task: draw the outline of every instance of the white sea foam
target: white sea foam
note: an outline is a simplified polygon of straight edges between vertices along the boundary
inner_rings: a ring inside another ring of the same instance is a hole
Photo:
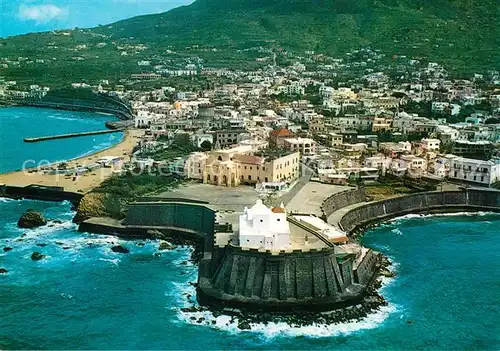
[[[112,263],[113,265],[118,266],[119,262],[121,262],[120,259],[111,259],[99,258],[99,260]]]
[[[0,197],[0,203],[5,203],[16,202],[20,200],[18,200],[2,197]]]
[[[493,212],[477,211],[479,212],[459,212],[447,213],[425,214],[410,214],[394,218],[388,221],[388,223],[393,223],[397,222],[401,220],[406,220],[415,218],[419,218],[442,217],[453,217],[468,216],[472,217],[477,216],[482,217],[490,215],[495,215],[495,213]]]
[[[390,302],[388,306],[383,306],[377,311],[358,321],[336,324],[327,324],[315,323],[305,326],[292,326],[285,322],[257,323],[250,323],[251,330],[240,330],[238,327],[239,322],[238,318],[227,315],[222,315],[215,317],[211,311],[207,310],[192,312],[182,312],[179,307],[171,308],[177,310],[178,317],[180,322],[196,325],[204,325],[211,328],[227,332],[231,334],[246,333],[254,333],[261,334],[264,338],[271,339],[281,336],[294,337],[304,336],[317,338],[344,335],[348,335],[362,330],[378,328],[390,315],[398,312],[400,308]],[[172,295],[177,296],[177,300],[184,308],[193,305],[185,298],[188,294],[194,297],[196,293],[195,288],[187,283],[173,283]],[[396,278],[381,277],[382,284],[381,293],[394,282]],[[392,263],[391,269],[396,272],[398,265],[393,259],[389,258]],[[203,319],[201,323],[197,323],[200,318]],[[215,324],[211,323],[215,320]]]
[[[381,307],[379,311],[371,314],[359,321],[355,321],[337,324],[325,324],[315,323],[305,326],[292,326],[284,322],[258,323],[250,323],[251,329],[243,331],[238,328],[238,318],[234,317],[233,322],[231,322],[232,317],[227,315],[223,315],[216,317],[209,311],[193,312],[185,312],[179,311],[179,319],[187,323],[197,325],[198,318],[204,318],[204,322],[207,326],[233,334],[242,333],[257,333],[266,338],[274,338],[280,336],[296,337],[300,336],[317,337],[329,337],[341,335],[346,335],[363,330],[377,328],[388,318],[390,314],[397,312],[397,307],[392,304],[388,304],[390,305]],[[196,320],[191,320],[192,316]],[[215,320],[215,324],[211,323]]]
[[[390,231],[393,233],[399,235],[403,235],[403,234],[400,229],[396,228],[395,228]]]

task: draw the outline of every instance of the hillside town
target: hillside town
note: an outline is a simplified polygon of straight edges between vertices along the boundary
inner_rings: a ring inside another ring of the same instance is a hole
[[[97,93],[117,97],[131,104],[134,115],[133,127],[145,131],[138,148],[130,159],[132,169],[162,168],[177,176],[220,186],[235,187],[242,185],[251,185],[264,192],[280,191],[291,186],[303,175],[316,181],[331,184],[369,184],[387,177],[412,179],[436,184],[445,180],[489,187],[500,181],[500,104],[499,73],[476,74],[468,79],[453,78],[440,64],[395,56],[389,65],[379,51],[368,49],[356,50],[341,58],[334,58],[309,51],[300,56],[254,47],[260,68],[253,70],[204,67],[202,58],[196,57],[174,61],[157,59],[137,61],[142,73],[132,74],[129,80],[114,85],[104,78],[96,84],[73,82],[72,90],[91,89]],[[15,82],[3,80],[0,84],[0,94],[10,99],[42,99],[51,89],[37,84],[18,90]],[[163,86],[169,77],[184,78],[184,84]],[[20,57],[17,64],[22,64],[29,59]]]

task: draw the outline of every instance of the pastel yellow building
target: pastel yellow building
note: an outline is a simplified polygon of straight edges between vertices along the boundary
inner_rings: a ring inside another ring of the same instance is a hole
[[[227,150],[212,151],[205,163],[205,167],[203,173],[203,183],[211,184],[221,186],[235,187],[241,184],[254,184],[264,182],[268,183],[288,182],[292,182],[299,177],[299,164],[300,156],[298,152],[288,152],[281,150],[264,150],[254,154],[249,154],[234,152],[227,152]]]

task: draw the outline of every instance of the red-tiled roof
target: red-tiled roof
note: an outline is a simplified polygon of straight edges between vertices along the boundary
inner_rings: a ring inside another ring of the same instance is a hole
[[[272,131],[270,134],[271,136],[280,137],[290,137],[295,135],[289,130],[285,128],[283,128],[281,129]]]
[[[263,164],[264,160],[264,158],[258,156],[248,155],[237,155],[233,156],[233,159],[242,163],[249,164],[253,164],[258,165]]]

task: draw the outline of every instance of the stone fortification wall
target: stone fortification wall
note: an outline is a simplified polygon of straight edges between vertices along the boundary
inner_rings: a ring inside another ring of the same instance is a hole
[[[362,260],[358,265],[356,270],[354,272],[355,277],[356,281],[360,284],[367,284],[371,280],[377,264],[379,261],[380,254],[373,251],[369,250],[365,255]]]
[[[333,248],[319,250],[284,252],[277,254],[255,250],[246,250],[233,246],[229,246],[218,256],[219,265],[208,270],[208,261],[205,269],[200,264],[200,273],[198,285],[198,300],[203,304],[250,309],[279,310],[302,309],[310,309],[326,310],[353,303],[353,301],[362,298],[364,286],[350,284],[355,275],[352,270],[352,258],[348,257],[339,265]]]
[[[361,187],[355,188],[346,190],[335,194],[326,199],[321,206],[323,213],[326,219],[334,212],[341,208],[358,203],[366,201],[365,189]]]
[[[214,211],[202,205],[185,203],[151,202],[137,202],[129,205],[124,223],[126,226],[137,227],[165,227],[178,228],[210,235],[212,238],[215,222]]]
[[[457,191],[433,192],[414,194],[402,197],[371,203],[355,208],[344,215],[339,222],[340,227],[347,232],[351,232],[359,228],[374,222],[411,213],[428,213],[474,210],[500,211],[500,192],[487,189],[466,189]]]
[[[60,187],[53,187],[39,186],[37,185],[20,187],[18,186],[0,185],[0,197],[2,196],[16,199],[20,199],[24,198],[29,199],[47,201],[70,201],[74,206],[78,206],[79,203],[83,196],[83,194],[64,191],[64,188]]]

